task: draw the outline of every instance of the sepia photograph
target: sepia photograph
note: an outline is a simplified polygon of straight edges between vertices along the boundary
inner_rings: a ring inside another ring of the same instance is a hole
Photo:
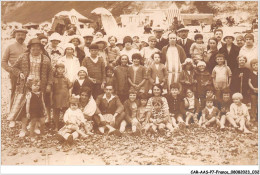
[[[258,165],[258,1],[1,1],[1,153],[1,165],[139,165],[197,165]]]

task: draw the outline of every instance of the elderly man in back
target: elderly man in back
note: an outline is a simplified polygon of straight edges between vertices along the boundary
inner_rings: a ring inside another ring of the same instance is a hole
[[[12,104],[15,92],[17,79],[11,72],[11,66],[15,65],[14,64],[22,53],[23,53],[27,50],[27,46],[24,43],[26,36],[27,32],[28,34],[27,30],[21,29],[16,29],[14,32],[15,42],[9,45],[6,49],[3,56],[1,64],[2,64],[2,68],[8,72],[9,72],[9,74],[11,82],[11,93],[10,108]]]

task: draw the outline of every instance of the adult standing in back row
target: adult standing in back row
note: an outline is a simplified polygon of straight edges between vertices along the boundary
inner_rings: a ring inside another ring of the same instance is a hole
[[[194,41],[188,38],[189,29],[183,28],[179,28],[181,29],[177,30],[177,32],[181,39],[180,38],[177,42],[178,45],[182,46],[182,47],[184,50],[186,54],[187,58],[191,58],[190,49],[190,48]]]
[[[12,105],[14,96],[16,88],[17,77],[11,72],[12,70],[11,65],[12,67],[17,60],[18,60],[19,56],[27,50],[27,46],[24,44],[24,40],[26,39],[27,30],[21,29],[16,29],[14,32],[15,42],[8,46],[5,51],[3,56],[1,64],[2,64],[2,68],[8,72],[9,72],[9,75],[11,83],[11,91],[10,108]]]
[[[162,63],[165,63],[166,65],[167,70],[168,74],[168,90],[170,86],[170,85],[175,82],[175,83],[179,81],[179,77],[180,73],[182,70],[181,64],[185,61],[186,57],[185,51],[184,50],[180,45],[176,44],[177,37],[175,33],[171,33],[168,35],[169,41],[169,45],[163,47],[162,52]]]

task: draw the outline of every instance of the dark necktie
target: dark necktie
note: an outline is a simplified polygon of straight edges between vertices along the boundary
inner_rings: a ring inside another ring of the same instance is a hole
[[[51,55],[55,54],[55,53],[59,55],[61,55],[61,52],[60,54],[59,50],[54,51],[53,49],[51,52]]]

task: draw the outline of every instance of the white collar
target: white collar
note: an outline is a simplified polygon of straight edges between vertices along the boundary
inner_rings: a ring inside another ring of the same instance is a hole
[[[96,58],[92,58],[90,55],[90,59],[95,63],[99,62],[98,61],[98,55]]]
[[[108,100],[105,93],[103,97],[103,98],[103,99],[107,100],[108,104],[111,100],[114,100],[112,99],[116,97],[112,94],[111,95],[111,96]]]

